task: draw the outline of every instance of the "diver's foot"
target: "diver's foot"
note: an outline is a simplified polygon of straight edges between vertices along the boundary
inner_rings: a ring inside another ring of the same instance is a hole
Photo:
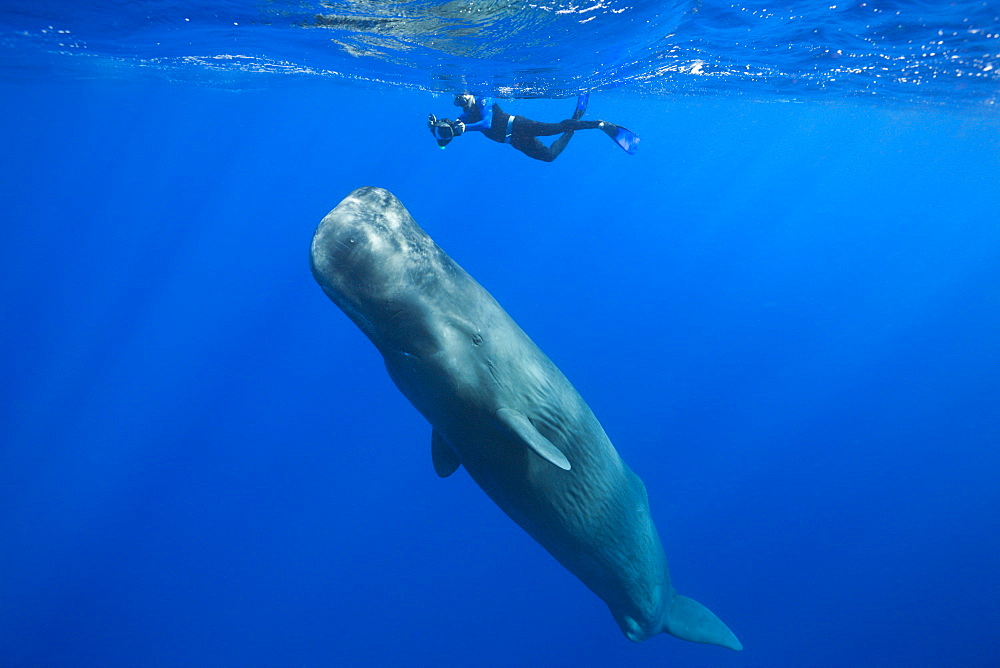
[[[601,121],[598,127],[609,136],[613,139],[615,139],[617,135],[618,131],[618,126],[612,123]]]
[[[626,128],[602,121],[598,124],[598,128],[605,132],[618,145],[629,154],[634,154],[638,147],[639,141],[639,137],[634,133]]]
[[[574,120],[579,120],[585,114],[589,100],[589,93],[584,93],[578,97],[577,105],[572,118]]]

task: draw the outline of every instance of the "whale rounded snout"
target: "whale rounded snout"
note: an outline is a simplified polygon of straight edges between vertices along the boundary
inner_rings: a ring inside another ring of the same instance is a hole
[[[322,219],[313,236],[310,253],[313,274],[322,285],[333,287],[347,280],[356,282],[377,274],[381,263],[375,256],[386,250],[391,235],[385,221],[390,212],[397,212],[402,206],[392,194],[381,188],[365,187],[353,191]]]

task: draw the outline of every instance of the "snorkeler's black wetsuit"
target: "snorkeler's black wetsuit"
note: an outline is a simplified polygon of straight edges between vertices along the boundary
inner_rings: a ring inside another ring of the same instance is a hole
[[[601,121],[587,121],[568,119],[555,123],[546,123],[508,114],[488,97],[476,97],[475,107],[457,117],[465,124],[465,130],[478,131],[491,140],[501,143],[508,143],[530,157],[545,161],[551,161],[558,155],[559,151],[543,144],[537,137],[558,135],[579,130],[601,128]]]

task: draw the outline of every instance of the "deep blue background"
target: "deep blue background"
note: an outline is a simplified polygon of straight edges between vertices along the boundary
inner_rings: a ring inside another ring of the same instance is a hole
[[[158,81],[0,84],[0,309],[0,664],[9,665],[845,666],[996,665],[1000,660],[1000,489],[1000,229],[996,205],[1000,173],[1000,123],[995,115],[821,104],[765,104],[733,99],[632,100],[594,94],[590,114],[629,125],[644,138],[641,153],[630,158],[598,133],[579,133],[559,161],[546,165],[473,135],[439,152],[422,125],[427,111],[451,115],[450,97],[306,82],[238,93]],[[462,472],[442,482],[431,471],[429,427],[392,386],[373,347],[313,284],[306,257],[312,231],[324,214],[360,184],[389,187],[443,248],[489,289],[586,397],[627,462],[645,480],[678,589],[713,608],[747,646],[740,654],[660,636],[638,646],[624,639],[603,604],[506,518]],[[504,102],[507,110],[549,121],[570,113],[572,101]]]

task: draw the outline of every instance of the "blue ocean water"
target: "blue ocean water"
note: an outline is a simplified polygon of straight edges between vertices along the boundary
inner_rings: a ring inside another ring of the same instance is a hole
[[[993,2],[664,3],[624,2],[69,2],[6,0],[0,6],[0,206],[4,230],[0,268],[0,664],[14,666],[994,666],[1000,663],[1000,344],[1000,241],[996,197],[1000,176],[1000,8]],[[644,480],[677,588],[717,612],[745,644],[741,653],[660,636],[638,645],[625,639],[602,603],[494,506],[463,471],[441,481],[430,467],[430,428],[393,386],[368,340],[325,298],[308,271],[308,243],[318,221],[361,184],[388,187],[443,248],[492,293],[586,398],[625,460]],[[441,152],[423,127],[427,113],[453,115],[452,93],[465,89],[499,96],[506,111],[548,121],[568,116],[577,92],[592,92],[588,116],[624,124],[643,137],[639,153],[628,156],[599,133],[579,132],[556,163],[543,164],[478,136],[461,137]]]

